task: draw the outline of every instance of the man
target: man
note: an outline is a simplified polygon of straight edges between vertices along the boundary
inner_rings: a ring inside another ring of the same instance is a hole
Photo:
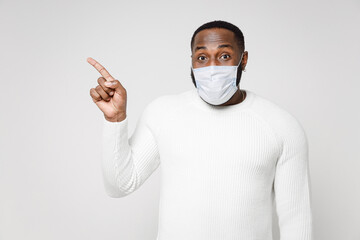
[[[148,104],[141,116],[132,137],[128,138],[128,119],[126,113],[126,90],[119,81],[114,79],[103,67],[92,58],[87,59],[102,75],[98,80],[99,85],[89,91],[92,99],[104,114],[103,143],[103,155],[102,164],[104,184],[107,194],[112,197],[123,197],[137,190],[161,164],[162,184],[160,196],[159,222],[157,240],[272,240],[272,206],[275,202],[279,221],[281,240],[313,240],[310,181],[308,155],[308,142],[303,128],[295,117],[277,105],[249,90],[239,88],[240,79],[248,58],[248,52],[244,50],[244,38],[242,33],[235,25],[222,21],[213,21],[203,25],[196,30],[191,41],[192,59],[191,77],[196,88],[177,94],[160,96]]]

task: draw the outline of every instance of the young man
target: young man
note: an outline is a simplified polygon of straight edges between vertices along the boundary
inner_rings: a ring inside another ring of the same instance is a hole
[[[178,94],[160,96],[147,105],[139,120],[132,136],[128,138],[128,119],[126,115],[126,91],[119,81],[114,79],[103,67],[92,58],[87,59],[104,77],[98,79],[99,86],[90,90],[92,99],[104,114],[103,143],[103,156],[102,163],[105,189],[110,197],[123,197],[137,190],[161,164],[162,184],[160,198],[160,208],[157,240],[272,240],[272,207],[275,202],[282,240],[313,240],[310,181],[307,138],[303,128],[296,118],[277,105],[249,90],[239,88],[240,79],[248,58],[248,52],[244,50],[244,38],[242,32],[235,25],[222,21],[213,21],[203,25],[195,31],[191,41],[192,55],[191,75],[195,88]]]

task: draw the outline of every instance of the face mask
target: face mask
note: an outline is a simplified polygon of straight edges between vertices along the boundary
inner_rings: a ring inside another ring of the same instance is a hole
[[[227,101],[234,95],[238,88],[237,88],[236,84],[237,70],[241,62],[243,55],[242,53],[238,66],[210,66],[193,69],[192,67],[198,93],[203,100],[213,105],[219,105]]]

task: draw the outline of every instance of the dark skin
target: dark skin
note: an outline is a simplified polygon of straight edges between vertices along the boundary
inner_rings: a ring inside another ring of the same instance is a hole
[[[237,66],[240,60],[242,51],[239,48],[236,42],[235,34],[231,31],[227,29],[219,28],[212,28],[203,30],[197,33],[194,39],[194,43],[191,56],[192,60],[192,65],[194,69],[213,65],[220,66]],[[237,104],[242,102],[246,97],[246,92],[240,89],[239,84],[237,90],[233,96],[226,102],[222,104],[216,106],[223,106]],[[238,67],[242,69],[241,70],[245,69],[247,62],[248,56],[248,52],[244,51],[241,63]]]

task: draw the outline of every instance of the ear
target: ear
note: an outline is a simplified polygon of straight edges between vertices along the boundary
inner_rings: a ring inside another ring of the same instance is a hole
[[[242,65],[242,70],[244,70],[246,66],[248,58],[248,52],[246,51],[245,50],[243,54]]]

